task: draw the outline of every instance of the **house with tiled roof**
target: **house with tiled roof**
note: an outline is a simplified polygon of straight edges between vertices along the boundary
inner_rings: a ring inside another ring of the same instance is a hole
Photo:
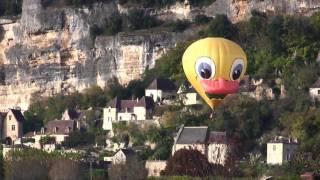
[[[227,139],[226,132],[223,132],[211,131],[209,134],[207,141],[208,149],[208,154],[207,152],[208,160],[209,162],[215,164],[222,164],[222,165],[226,162],[228,146],[227,148]]]
[[[117,97],[112,100],[108,103],[106,108],[104,108],[103,113],[103,129],[107,130],[111,130],[112,128],[112,122],[127,121],[133,121],[150,120],[152,119],[152,115],[154,104],[152,99],[153,98],[144,96],[142,98],[134,100],[121,100]]]
[[[152,98],[154,102],[162,102],[168,100],[168,101],[172,100],[176,98],[176,91],[177,89],[175,85],[171,80],[167,79],[154,79],[150,85],[145,89],[145,96],[147,96]]]
[[[2,137],[5,138],[9,145],[10,144],[12,144],[9,142],[13,142],[19,138],[21,138],[23,135],[23,123],[25,120],[20,110],[13,109],[9,109],[9,110],[6,114],[4,120],[3,118],[2,127]]]
[[[57,120],[57,119],[49,121],[45,126],[41,128],[41,130],[37,132],[35,131],[26,133],[23,138],[33,138],[35,141],[34,147],[40,149],[42,146],[41,142],[40,144],[40,139],[47,136],[52,138],[54,144],[60,144],[68,137],[70,133],[74,131],[79,130],[80,126],[79,127],[79,122],[72,116],[67,115],[69,110],[66,110],[63,114],[61,120]]]
[[[297,151],[298,147],[298,143],[296,139],[285,137],[280,136],[276,136],[275,138],[267,143],[267,164],[274,165],[281,165],[292,160],[296,151]]]
[[[311,98],[313,101],[318,100],[320,100],[320,77],[309,89],[309,93],[311,97]]]
[[[186,127],[182,125],[177,133],[176,137],[174,138],[174,142],[172,150],[172,156],[177,151],[181,149],[191,149],[199,151],[207,157],[209,162],[216,164],[224,165],[227,157],[228,146],[226,132],[209,131],[208,126],[194,126]]]

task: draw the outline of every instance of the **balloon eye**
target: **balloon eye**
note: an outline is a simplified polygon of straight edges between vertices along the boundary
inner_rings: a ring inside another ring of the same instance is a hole
[[[215,67],[214,63],[210,58],[206,57],[202,57],[198,59],[196,63],[196,71],[198,75],[202,79],[208,79],[212,78],[215,74]]]
[[[232,80],[238,80],[240,77],[243,71],[244,67],[244,63],[242,59],[236,59],[232,66],[231,70],[231,74],[230,75]]]

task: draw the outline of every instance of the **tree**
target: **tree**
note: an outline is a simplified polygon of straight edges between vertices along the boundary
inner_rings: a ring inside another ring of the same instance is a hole
[[[50,165],[50,155],[45,152],[39,151],[41,150],[31,149],[25,149],[23,150],[13,150],[8,153],[6,157],[5,170],[5,178],[8,179],[22,180],[27,179],[32,179],[37,180],[48,179],[48,172]]]
[[[208,29],[208,36],[221,37],[228,38],[226,39],[231,39],[235,37],[234,34],[235,34],[237,30],[235,26],[231,23],[226,15],[217,15],[210,23]]]
[[[212,175],[214,169],[213,168],[212,164],[209,163],[207,157],[205,156],[200,152],[196,150],[193,150],[181,149],[177,151],[176,151],[174,155],[167,161],[167,165],[164,171],[164,174],[168,176],[182,176],[187,175],[185,176],[200,177],[206,177],[210,175]]]
[[[5,162],[4,164],[4,159],[1,151],[0,158],[0,179],[4,179],[4,174],[5,174],[4,170]]]
[[[112,165],[110,169],[108,170],[109,178],[112,180],[136,180],[147,179],[147,171],[144,166],[144,163],[138,161],[136,157],[133,157],[126,160],[128,161],[124,164],[120,164]]]
[[[81,179],[82,176],[83,178],[83,174],[80,172],[83,172],[83,168],[81,164],[78,162],[67,159],[57,159],[52,165],[49,172],[49,178],[52,180],[62,180],[60,179],[69,180]]]
[[[107,21],[107,23],[106,34],[110,35],[114,35],[122,30],[122,19],[120,15],[119,14],[115,14],[111,16]]]
[[[158,23],[157,19],[153,16],[151,16],[144,11],[145,10],[139,9],[133,9],[128,12],[128,16],[126,17],[128,26],[129,31],[130,30],[139,30],[139,29],[155,27]]]
[[[23,180],[28,179],[38,180],[53,179],[78,179],[72,177],[79,177],[81,171],[80,169],[81,165],[79,162],[80,157],[76,156],[76,154],[60,153],[56,152],[48,153],[44,151],[36,149],[28,148],[23,149],[17,149],[9,151],[6,157],[5,162],[5,179]]]
[[[64,146],[72,148],[75,147],[79,146],[83,146],[87,145],[94,144],[94,140],[95,140],[94,134],[88,132],[78,131],[74,131],[69,134],[69,135],[62,144]]]

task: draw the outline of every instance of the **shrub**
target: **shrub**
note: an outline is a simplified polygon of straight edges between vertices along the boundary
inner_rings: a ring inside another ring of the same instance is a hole
[[[75,131],[69,134],[69,135],[62,144],[64,146],[71,148],[77,147],[79,146],[90,145],[94,144],[95,137],[94,136],[92,133],[79,131]]]
[[[153,16],[151,16],[148,14],[142,9],[134,9],[130,10],[126,18],[127,18],[128,30],[137,30],[141,29],[154,27],[159,24],[158,20]]]
[[[171,24],[172,28],[172,31],[175,32],[182,32],[186,29],[187,29],[190,24],[191,23],[187,20],[177,20],[177,21]]]
[[[199,25],[209,23],[212,18],[205,16],[207,15],[203,15],[199,14],[201,15],[197,15],[194,20],[195,23]]]

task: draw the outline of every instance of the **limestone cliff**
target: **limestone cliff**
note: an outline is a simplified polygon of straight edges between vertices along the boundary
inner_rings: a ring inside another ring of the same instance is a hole
[[[111,15],[127,13],[129,8],[120,6],[114,0],[107,3],[98,3],[88,8],[46,8],[41,5],[41,0],[24,0],[22,15],[15,19],[0,19],[0,25],[4,30],[4,37],[0,39],[0,110],[19,105],[23,110],[28,108],[32,95],[43,96],[51,96],[57,93],[69,93],[82,90],[96,84],[103,87],[112,76],[116,76],[123,85],[134,79],[138,79],[147,67],[152,68],[159,57],[170,48],[174,47],[177,42],[184,39],[182,34],[167,32],[152,32],[144,31],[125,33],[120,33],[115,36],[102,36],[94,37],[90,30],[93,25],[103,26],[105,22]],[[161,9],[148,9],[148,12],[163,20],[174,19],[192,19],[199,14],[204,14],[211,16],[222,13],[227,15],[234,22],[250,17],[251,10],[256,10],[269,13],[281,13],[310,15],[320,7],[320,2],[316,0],[217,0],[209,7],[191,7],[188,1]]]

